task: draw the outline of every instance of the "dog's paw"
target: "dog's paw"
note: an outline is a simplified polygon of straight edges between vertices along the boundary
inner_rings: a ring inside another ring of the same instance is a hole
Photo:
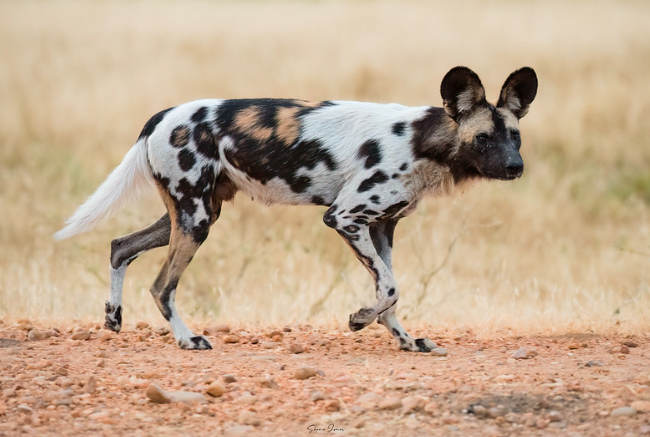
[[[406,341],[400,342],[400,348],[403,350],[417,352],[425,352],[423,353],[429,352],[437,347],[437,346],[434,342],[427,338],[418,338],[411,341]]]
[[[358,331],[364,328],[373,322],[377,316],[374,310],[367,307],[362,307],[359,311],[355,313],[350,315],[349,322],[349,327],[351,331]]]
[[[115,332],[119,333],[121,329],[122,323],[122,307],[119,305],[115,306],[106,301],[105,306],[105,312],[106,314],[104,327]]]
[[[182,349],[191,350],[208,350],[212,349],[212,346],[208,339],[204,336],[195,336],[190,338],[182,339],[178,340],[178,344]]]

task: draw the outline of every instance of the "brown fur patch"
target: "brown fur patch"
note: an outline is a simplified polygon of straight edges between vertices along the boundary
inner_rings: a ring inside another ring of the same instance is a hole
[[[314,108],[321,106],[323,102],[319,101],[311,101],[295,99],[294,102],[299,105],[303,107]]]
[[[496,108],[497,112],[502,118],[507,129],[510,130],[514,129],[517,130],[519,126],[519,121],[515,115],[509,110],[504,108]]]
[[[300,107],[283,107],[278,109],[276,119],[277,124],[276,133],[277,138],[282,141],[288,146],[292,145],[297,139],[300,133],[300,123],[297,117],[298,114],[301,109]]]
[[[434,161],[419,161],[414,166],[413,170],[409,173],[404,175],[404,185],[407,190],[415,194],[420,193],[424,190],[436,195],[446,195],[451,194],[454,190],[455,185],[453,176],[448,166],[440,164]]]
[[[172,132],[170,136],[170,142],[173,147],[181,148],[186,146],[188,143],[190,134],[188,126],[180,126],[175,128]]]
[[[486,107],[477,109],[470,115],[462,120],[458,128],[459,136],[461,143],[471,143],[476,135],[483,132],[489,134],[493,131],[494,124],[491,111]]]
[[[241,132],[246,134],[256,140],[261,142],[268,141],[271,137],[273,133],[273,129],[268,127],[263,127],[259,126],[260,115],[259,112],[259,108],[255,106],[251,106],[240,111],[236,116],[234,122],[237,129]]]

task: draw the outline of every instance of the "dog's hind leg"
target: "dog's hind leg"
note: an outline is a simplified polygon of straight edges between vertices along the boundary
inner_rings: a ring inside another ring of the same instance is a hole
[[[110,272],[111,286],[110,296],[105,305],[105,327],[116,332],[121,331],[122,321],[122,294],[124,278],[128,265],[141,254],[149,250],[169,244],[171,225],[169,214],[166,214],[150,226],[144,229],[113,240],[111,244]]]
[[[399,293],[396,288],[395,294],[396,300],[390,307],[379,314],[378,319],[378,323],[384,325],[399,344],[400,348],[404,350],[423,352],[429,352],[437,346],[430,339],[426,338],[413,339],[401,325],[396,316],[397,301],[399,297]],[[378,254],[392,273],[392,259],[391,254],[392,250],[394,230],[399,219],[391,219],[370,224],[370,236]]]

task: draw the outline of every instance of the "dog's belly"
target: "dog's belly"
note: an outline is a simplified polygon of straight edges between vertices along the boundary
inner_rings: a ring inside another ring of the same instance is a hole
[[[236,168],[226,161],[223,165],[227,176],[241,192],[255,200],[267,205],[275,204],[302,205],[312,204],[321,205],[330,205],[335,200],[343,185],[343,178],[336,172],[328,171],[321,163],[312,170],[302,169],[293,177],[287,179],[277,176],[263,180],[256,179],[246,172]]]

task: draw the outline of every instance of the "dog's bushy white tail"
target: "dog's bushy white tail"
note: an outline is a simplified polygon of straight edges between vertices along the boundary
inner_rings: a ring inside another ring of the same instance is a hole
[[[104,220],[112,216],[141,194],[147,188],[152,186],[153,178],[148,162],[146,138],[142,138],[132,147],[123,160],[110,174],[98,189],[75,212],[66,222],[66,226],[53,235],[56,240],[62,240],[91,229]]]

